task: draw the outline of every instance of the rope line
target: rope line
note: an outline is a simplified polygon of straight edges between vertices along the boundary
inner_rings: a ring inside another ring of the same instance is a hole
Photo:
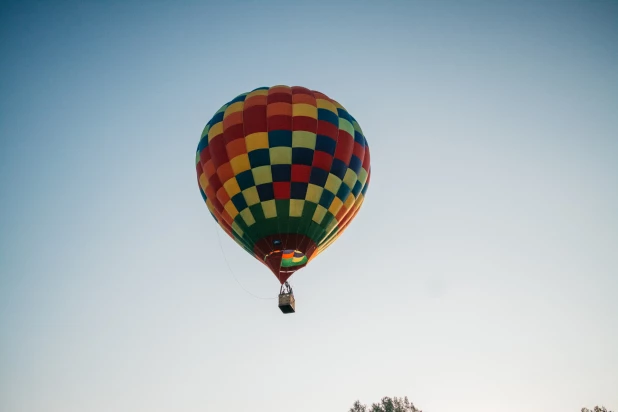
[[[221,239],[219,232],[220,228],[213,222],[215,225],[215,231],[217,235],[219,246],[225,262],[228,268],[229,272],[232,276],[238,285],[247,293],[253,297],[257,299],[264,300],[273,300],[278,298],[276,297],[264,297],[258,296],[247,290],[237,278],[234,273],[225,254],[222,244]]]

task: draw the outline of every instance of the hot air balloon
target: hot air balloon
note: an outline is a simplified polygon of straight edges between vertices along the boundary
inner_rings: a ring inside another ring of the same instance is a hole
[[[237,244],[269,268],[280,282],[279,307],[283,313],[292,313],[296,311],[294,296],[287,279],[297,271],[306,266],[338,238],[357,215],[363,203],[371,175],[369,147],[360,126],[353,116],[339,103],[322,93],[302,87],[278,85],[270,87],[262,87],[239,95],[221,107],[208,122],[203,130],[197,149],[195,164],[199,189],[209,211],[220,226]]]

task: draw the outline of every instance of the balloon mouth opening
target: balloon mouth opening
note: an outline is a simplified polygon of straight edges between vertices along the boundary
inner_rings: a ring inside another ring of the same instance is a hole
[[[276,249],[265,255],[264,260],[265,261],[271,257],[276,256],[281,258],[281,262],[280,266],[282,273],[287,267],[294,268],[306,264],[308,259],[304,252],[299,250],[291,249]]]
[[[308,259],[304,252],[295,249],[281,249],[277,250],[274,250],[264,257],[264,261],[278,279],[281,284],[282,284],[298,270],[306,266]]]
[[[305,235],[294,233],[279,233],[266,236],[257,241],[254,247],[255,256],[267,266],[282,284],[295,272],[305,267],[316,253],[317,247],[314,241]]]

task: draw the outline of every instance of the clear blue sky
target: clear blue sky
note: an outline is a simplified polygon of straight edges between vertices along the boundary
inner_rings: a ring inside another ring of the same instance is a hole
[[[1,412],[346,411],[356,399],[369,403],[383,396],[407,396],[426,412],[568,412],[599,403],[618,409],[618,17],[616,1],[382,1],[223,1],[3,1],[0,10],[0,406]],[[259,296],[274,297],[279,289],[273,274],[221,234],[222,254],[213,222],[198,192],[193,157],[202,128],[219,106],[243,91],[276,84],[300,85],[321,91],[340,101],[361,124],[372,150],[372,182],[363,208],[352,226],[331,248],[292,278],[298,303],[297,314],[282,316],[273,300],[257,300],[239,288],[225,262],[246,289]]]

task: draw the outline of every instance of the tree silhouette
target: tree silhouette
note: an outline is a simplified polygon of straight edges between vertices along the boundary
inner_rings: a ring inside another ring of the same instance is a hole
[[[594,409],[591,410],[585,407],[581,409],[581,412],[613,412],[608,410],[603,406],[595,406]]]
[[[387,397],[383,397],[379,403],[374,403],[369,407],[360,403],[357,399],[349,411],[350,412],[423,412],[416,408],[413,403],[410,402],[407,397],[402,398],[394,397],[393,398]]]

